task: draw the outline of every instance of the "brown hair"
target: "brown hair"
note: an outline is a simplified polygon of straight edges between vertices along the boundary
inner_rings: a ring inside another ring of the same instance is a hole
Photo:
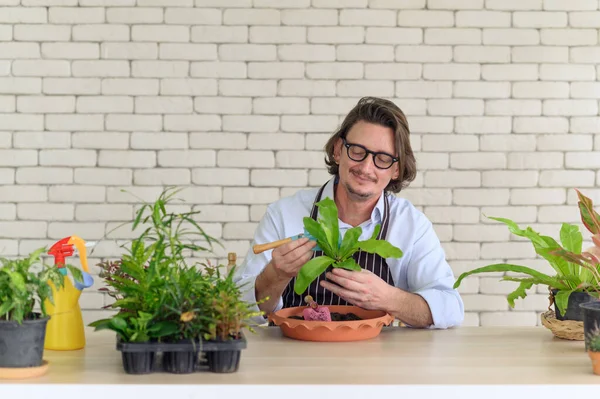
[[[398,193],[416,178],[416,161],[410,143],[410,132],[406,117],[402,110],[391,101],[374,97],[363,97],[348,114],[340,127],[328,141],[325,146],[326,155],[325,162],[331,175],[337,175],[340,170],[333,157],[335,144],[338,139],[345,138],[350,130],[359,120],[388,127],[393,129],[396,154],[399,158],[398,164],[399,172],[399,179],[392,179],[384,190],[389,192]]]

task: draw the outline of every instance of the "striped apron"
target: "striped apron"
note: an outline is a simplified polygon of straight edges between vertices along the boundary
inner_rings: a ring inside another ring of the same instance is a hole
[[[320,280],[326,280],[324,271],[317,279],[312,282],[306,291],[302,295],[298,295],[294,292],[295,276],[289,283],[282,294],[283,300],[283,308],[302,306],[306,305],[303,298],[307,295],[311,295],[316,302],[320,305],[349,305],[346,301],[330,291],[327,290],[319,285]],[[370,271],[381,278],[389,284],[394,285],[393,279],[385,259],[376,254],[372,254],[359,250],[353,254],[354,259],[362,268]],[[384,240],[387,234],[389,223],[389,200],[386,193],[384,192],[385,199],[384,204],[384,214],[382,219],[381,228],[377,239]],[[318,192],[312,207],[311,214],[312,219],[317,220],[318,210],[316,203],[320,201],[323,190],[325,186],[324,184]],[[315,251],[312,258],[324,255],[323,251]]]

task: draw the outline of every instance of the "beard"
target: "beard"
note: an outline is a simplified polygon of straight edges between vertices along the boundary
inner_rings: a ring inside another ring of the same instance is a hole
[[[365,201],[374,196],[375,193],[367,191],[360,191],[356,189],[348,182],[346,182],[345,186],[348,193],[353,197],[359,201]],[[353,175],[367,180],[376,183],[377,179],[371,176],[364,174],[360,170],[355,170],[349,169],[349,173]]]

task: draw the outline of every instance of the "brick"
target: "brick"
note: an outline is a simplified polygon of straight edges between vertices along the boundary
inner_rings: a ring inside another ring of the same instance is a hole
[[[530,242],[509,242],[505,243],[483,243],[481,249],[481,259],[494,259],[498,258],[513,259],[532,259],[536,255],[533,247]]]
[[[514,221],[516,223],[534,223],[537,219],[537,206],[489,206],[487,207],[482,207],[481,212],[482,216],[480,220],[484,223],[498,223],[498,222],[488,218],[491,217],[500,217],[507,218]],[[528,189],[514,189],[513,192],[518,190],[525,191]]]
[[[226,223],[224,227],[223,234],[223,238],[234,239],[253,239],[254,235],[258,223]]]
[[[420,80],[422,73],[422,66],[419,64],[407,64],[385,63],[370,63],[365,66],[365,79],[381,79],[404,80]],[[372,84],[374,81],[367,81],[365,82],[357,82],[357,84]]]
[[[131,38],[133,41],[148,42],[190,42],[190,30],[188,26],[166,25],[150,25],[134,25],[131,29]]]
[[[189,63],[185,61],[131,61],[131,73],[132,77],[150,78],[149,77],[163,78],[184,77],[188,75]]]
[[[215,115],[165,115],[164,129],[168,131],[185,131],[196,130],[200,125],[203,129],[210,130],[219,130],[221,127],[221,118]]]
[[[389,81],[380,80],[362,81],[347,80],[337,82],[337,94],[343,97],[351,96],[356,97],[363,95],[379,95],[385,97],[393,96],[394,92],[394,86],[393,82]]]
[[[365,26],[396,26],[397,15],[396,12],[392,10],[370,9],[341,9],[339,17],[339,21],[340,25]]]
[[[517,46],[524,45],[535,45],[540,44],[540,35],[538,30],[521,28],[523,29],[511,28],[484,28],[482,37],[484,45],[513,45]]]
[[[101,58],[108,59],[124,59],[128,60],[143,59],[158,59],[158,45],[155,43],[101,43]]]
[[[3,114],[0,118],[2,124],[2,128],[7,130],[24,131],[29,131],[44,130],[44,116],[42,115],[11,114]]]
[[[240,96],[247,97],[262,96],[271,97],[276,95],[277,89],[277,82],[274,80],[236,80],[238,79],[226,80],[224,79],[219,81],[219,94],[226,96]]]
[[[12,64],[12,72],[13,76],[39,76],[43,77],[52,76],[69,76],[71,72],[70,64],[68,61],[56,60],[14,60]]]
[[[323,43],[327,44],[344,43],[363,43],[365,40],[365,31],[363,27],[309,27],[307,39],[308,43]]]
[[[519,64],[521,65],[514,64],[510,65],[483,65],[481,69],[481,76],[483,80],[497,80],[504,81],[508,80],[517,81],[521,81],[525,80],[529,81],[538,79],[538,69],[537,65],[529,64]]]
[[[249,175],[250,171],[248,169],[236,168],[221,168],[203,168],[193,169],[191,179],[193,184],[221,186],[248,186],[250,181]]]
[[[542,64],[540,67],[540,79],[545,80],[555,80],[578,81],[595,80],[595,72],[592,65],[564,65]]]
[[[269,168],[275,166],[275,159],[272,151],[234,151],[222,150],[218,152],[217,165],[220,167],[256,167],[260,168],[262,167]]]
[[[273,170],[255,169],[251,171],[250,181],[253,186],[258,187],[262,186],[273,187],[273,186],[280,187],[289,186],[291,187],[304,186],[308,184],[308,175],[306,171],[302,170]]]
[[[129,41],[130,37],[129,29],[128,25],[107,24],[101,25],[94,24],[92,25],[74,25],[72,33],[72,37],[74,41],[100,42],[107,41],[117,42],[122,41]]]
[[[130,151],[108,150],[100,150],[98,158],[98,166],[115,167],[149,168],[156,166],[156,153],[152,151]]]
[[[367,43],[382,44],[419,44],[423,42],[423,31],[419,28],[399,28],[377,27],[368,27],[366,30],[366,36],[363,40]],[[356,34],[358,42],[362,42],[362,34],[360,37]]]
[[[598,34],[596,29],[574,29],[570,28],[560,29],[541,29],[541,45],[561,45],[565,46],[586,45],[595,45],[598,41]]]
[[[217,9],[201,8],[203,9],[187,8],[166,8],[164,19],[166,24],[198,25],[221,25],[222,18],[221,14],[221,10]]]
[[[520,28],[557,28],[566,27],[568,20],[566,12],[552,12],[548,11],[540,12],[530,12],[525,11],[521,12],[513,12],[513,26]]]
[[[101,131],[104,127],[104,119],[102,115],[82,114],[73,114],[67,115],[46,115],[46,130],[65,131],[73,131],[77,130],[86,131]]]
[[[12,141],[12,136],[13,136],[11,132],[0,132],[0,148],[9,148],[13,146]],[[0,103],[1,101],[1,96],[0,98]],[[15,148],[17,147],[15,144]],[[17,134],[16,132],[15,135]]]
[[[131,148],[134,149],[188,149],[188,135],[185,133],[170,133],[154,132],[150,133],[140,132],[134,132],[131,136]]]
[[[569,47],[547,46],[521,46],[512,48],[512,62],[517,63],[565,63],[569,62]],[[588,46],[586,49],[591,50]],[[574,51],[575,49],[570,50]]]
[[[453,236],[454,240],[459,242],[463,241],[470,242],[490,242],[507,241],[510,235],[509,231],[504,226],[486,225],[473,226],[471,225],[455,225],[453,229]]]
[[[223,118],[223,129],[227,131],[254,132],[275,132],[279,130],[279,116],[248,115],[225,115]]]
[[[13,27],[9,25],[2,25],[0,28],[0,41],[11,41],[13,38]]]
[[[216,95],[218,91],[217,85],[217,81],[212,79],[202,79],[184,78],[180,79],[176,78],[161,79],[160,94],[164,96],[174,96],[185,95],[189,96],[206,95]]]
[[[3,11],[0,15],[0,23],[5,24],[25,24],[29,23],[40,24],[47,23],[48,21],[47,9],[44,7],[3,7]]]
[[[414,206],[429,205],[450,205],[452,202],[452,194],[450,189],[428,188],[410,188],[398,196],[402,198],[405,198],[412,202]]]
[[[275,158],[276,166],[283,168],[318,168],[324,166],[323,154],[322,152],[304,151],[305,152],[297,151],[278,151]]]
[[[78,166],[96,166],[96,152],[92,150],[78,149],[48,149],[46,150],[40,150],[39,157],[39,164],[42,166],[48,165],[49,166],[69,166],[73,167]]]
[[[48,188],[48,200],[52,202],[103,202],[105,199],[105,187],[86,185],[55,185]]]
[[[270,43],[279,44],[306,43],[307,29],[308,28],[304,27],[257,26],[253,26],[249,28],[249,43]],[[241,39],[242,36],[240,32],[234,37],[226,42],[234,42],[237,38]],[[226,32],[219,35],[222,38],[228,38],[232,35]],[[205,36],[209,38],[211,37],[211,31]],[[246,40],[242,40],[245,42],[248,41],[248,33],[246,33]],[[230,27],[223,27],[223,29],[234,29]],[[192,41],[194,36],[194,31],[192,31]]]
[[[39,78],[24,78],[2,77],[0,80],[0,94],[9,94],[13,95],[17,94],[36,94],[41,93],[42,84],[42,80]]]
[[[93,96],[85,96],[77,98],[77,112],[82,113],[87,113],[91,114],[98,113],[132,113],[134,110],[133,98],[125,96],[101,96],[97,97]]]
[[[333,115],[331,114],[343,115],[347,114],[349,110],[353,108],[356,104],[359,98],[350,98],[328,97],[323,98],[313,98],[311,101],[311,113],[314,114]]]
[[[570,100],[545,100],[543,111],[544,115],[558,115],[573,116],[598,115],[598,102],[595,100],[590,100],[572,99]]]
[[[281,130],[284,132],[299,132],[303,133],[318,132],[330,132],[337,128],[338,124],[338,120],[336,116],[322,115],[309,115],[305,116],[285,115],[281,117]]]
[[[430,171],[425,173],[425,185],[428,187],[433,187],[437,188],[444,187],[481,187],[481,173],[476,171]]]
[[[75,212],[75,218],[79,221],[128,221],[132,219],[133,215],[133,209],[131,205],[101,204],[82,204],[77,206]]]
[[[287,44],[278,46],[277,55],[280,60],[287,61],[334,61],[336,58],[336,52],[335,47],[331,45],[311,44]]]
[[[115,114],[110,114],[106,116],[106,129],[118,132],[119,131],[132,131],[136,130],[147,131],[159,131],[162,127],[162,119],[160,115],[137,115]]]
[[[255,98],[253,104],[253,112],[256,114],[271,114],[275,115],[284,114],[309,114],[309,99],[305,98],[297,98],[289,97],[287,98]]]
[[[105,23],[105,12],[104,8],[98,7],[51,7],[49,9],[48,22],[55,24],[84,24],[88,23],[92,24],[97,23]]]
[[[102,88],[101,90],[103,95],[157,95],[159,92],[159,81],[156,79],[140,79],[120,78],[102,79]]]
[[[254,0],[253,5],[256,8],[308,8],[310,5],[310,0]],[[327,8],[340,6],[339,4],[333,3],[327,6]],[[313,7],[322,7],[317,3],[313,2]],[[348,0],[341,0],[342,4],[344,1],[348,2]],[[359,1],[365,1],[361,0]]]
[[[338,24],[338,11],[333,9],[328,10],[314,9],[306,9],[304,10],[282,10],[281,15],[281,23],[284,25],[317,26],[329,26]]]
[[[130,69],[128,61],[104,60],[97,60],[93,61],[74,61],[72,65],[72,74],[76,77],[124,77],[130,75]]]
[[[305,148],[309,150],[319,150],[323,149],[326,143],[332,135],[330,134],[316,134],[307,134],[306,139]]]
[[[593,0],[572,0],[567,4],[559,0],[544,0],[544,10],[563,10],[567,11],[586,10],[596,10],[598,7],[597,1]]]
[[[485,108],[485,113],[488,115],[540,115],[542,112],[542,102],[538,100],[527,99],[523,100],[504,99],[500,100],[492,100],[486,101]]]
[[[563,204],[566,200],[566,193],[564,188],[533,188],[527,189],[517,188],[511,190],[511,196],[510,201],[511,205],[532,205],[555,204]],[[552,171],[541,171],[541,177],[544,177],[545,181],[549,181],[548,177],[545,177],[545,174],[550,172],[554,174],[556,172]],[[553,175],[554,179],[560,176]],[[560,175],[561,180],[564,177]]]
[[[97,167],[93,168],[76,168],[74,172],[74,182],[77,184],[86,184],[106,186],[114,186],[131,185],[133,180],[133,173],[130,169],[108,168],[102,168]]]
[[[423,116],[427,114],[427,101],[424,99],[413,99],[400,98],[398,99],[393,99],[393,101],[404,113],[408,115]],[[342,121],[340,119],[340,124]]]
[[[600,83],[594,82],[574,82],[570,84],[570,92],[571,98],[584,98],[597,99],[600,92]]]
[[[51,59],[57,58],[58,59],[73,59],[77,60],[94,59],[98,59],[100,56],[100,48],[98,43],[62,43],[42,43],[41,48],[41,52],[42,58]]]
[[[313,187],[317,186],[320,187],[325,182],[331,178],[331,176],[327,171],[326,169],[314,169],[309,171],[308,179],[309,183],[309,186],[313,186]]]
[[[192,62],[190,69],[190,76],[195,77],[220,78],[246,78],[247,75],[246,70],[246,64],[242,62]],[[184,72],[184,76],[188,73]]]
[[[14,96],[6,96],[2,95],[1,97],[0,95],[0,113],[14,113],[16,110],[16,97]]]
[[[364,69],[362,63],[354,62],[342,62],[330,63],[325,62],[321,63],[310,63],[306,65],[306,77],[313,79],[358,79],[364,77]]]
[[[137,7],[115,7],[106,9],[106,18],[108,23],[125,24],[163,23],[163,8]],[[131,4],[126,4],[129,5],[135,6],[135,1],[131,0]],[[122,0],[117,1],[123,4]]]
[[[439,29],[435,28],[430,28],[425,30],[424,37],[424,44],[443,45],[463,45],[472,44],[474,45],[481,44],[481,32],[479,29],[465,28]]]
[[[66,221],[73,220],[74,216],[74,206],[70,204],[33,203],[22,203],[17,205],[17,215],[20,220],[60,221]]]
[[[39,58],[41,54],[40,49],[40,45],[37,43],[13,42],[8,42],[4,43],[0,42],[0,59],[28,59]]]
[[[480,252],[480,245],[473,243],[461,243],[452,242],[448,243],[444,243],[443,248],[446,253],[446,259],[450,261],[457,259],[465,260],[470,259],[478,259]]]
[[[67,25],[54,25],[32,24],[20,24],[14,26],[13,36],[14,40],[23,41],[30,41],[43,42],[50,41],[54,42],[65,41],[69,41],[71,36],[71,27]]]
[[[273,61],[277,59],[277,53],[276,46],[268,44],[224,44],[219,46],[219,58],[223,60],[236,61]]]
[[[454,26],[454,16],[452,11],[414,10],[401,10],[398,14],[398,18],[397,22],[398,26],[407,27],[450,27]]]
[[[510,97],[511,89],[509,82],[455,82],[454,87],[454,97],[471,98],[506,98]]]
[[[536,148],[536,137],[533,135],[522,135],[501,134],[492,136],[485,135],[480,138],[480,151],[534,151]]]
[[[573,47],[569,48],[570,54],[570,58],[571,62],[576,63],[582,64],[589,63],[597,64],[600,60],[600,47],[581,46],[583,47]],[[568,55],[565,57],[568,59]]]
[[[189,169],[181,169],[170,168],[166,169],[147,169],[134,171],[133,179],[134,185],[161,185],[170,186],[189,185],[191,182],[191,173]]]
[[[420,170],[443,170],[448,169],[449,161],[449,154],[438,153],[416,152],[415,157]]]
[[[423,78],[430,80],[480,80],[481,68],[479,64],[425,64],[423,67]]]
[[[517,82],[513,84],[513,96],[516,98],[540,98],[544,99],[549,98],[564,98],[569,97],[569,84],[566,82]]]
[[[594,172],[590,171],[572,170],[574,171],[566,170],[560,171],[556,170],[550,171],[543,171],[540,173],[539,186],[544,187],[590,187],[594,185]]]
[[[580,169],[600,169],[600,160],[597,153],[593,152],[567,152],[565,155],[565,165],[567,168]]]
[[[424,151],[460,152],[469,151],[478,151],[478,140],[477,136],[472,135],[462,135],[458,136],[452,135],[439,135],[431,134],[423,137],[422,142],[422,146]]]
[[[507,205],[509,200],[510,195],[508,189],[481,189],[468,188],[464,189],[457,189],[453,190],[453,200],[455,205],[469,206],[492,205]]]
[[[4,203],[9,202],[16,202],[20,203],[31,202],[44,202],[48,200],[47,188],[43,186],[23,185],[4,185],[0,187],[0,196]],[[0,229],[1,232],[5,229]]]
[[[450,154],[450,167],[454,169],[476,169],[480,170],[489,169],[506,169],[507,161],[506,155],[502,153],[491,153],[456,153]],[[509,153],[509,161],[511,155]]]
[[[418,82],[396,82],[396,97],[426,98],[450,98],[452,95],[452,82],[434,82],[420,81]]]
[[[246,149],[246,134],[242,133],[237,133],[209,132],[207,133],[190,133],[189,138],[189,144],[190,148],[226,149]]]
[[[129,149],[129,133],[115,132],[108,132],[104,131],[102,132],[74,132],[72,138],[72,144],[73,148],[105,149]]]
[[[570,130],[571,133],[586,133],[584,134],[595,133],[600,131],[600,118],[596,117],[574,117],[570,118],[571,123]]]
[[[161,6],[176,7],[190,7],[194,5],[194,0],[137,0],[137,7],[157,7]],[[206,5],[207,1],[203,0],[199,6]]]
[[[567,133],[569,128],[569,122],[566,118],[554,117],[516,117],[514,120],[514,133]]]
[[[101,80],[94,78],[44,78],[43,83],[43,93],[48,94],[57,94],[66,95],[71,94],[78,95],[101,94]]]
[[[369,8],[378,8],[401,9],[420,9],[425,8],[426,0],[369,0]]]
[[[16,204],[1,204],[0,207],[0,220],[15,220],[16,218]],[[0,242],[0,247],[3,254],[6,255],[5,248],[6,250],[6,244],[7,243],[2,240]]]
[[[410,127],[411,133],[452,133],[454,127],[453,118],[449,117],[421,116],[412,116],[410,122]],[[414,140],[417,136],[413,136],[410,140]]]
[[[252,98],[222,97],[195,97],[194,110],[199,113],[214,114],[250,114],[252,111]]]
[[[543,153],[531,152],[515,152],[508,154],[508,169],[561,169],[564,165],[564,158],[563,153],[557,152],[547,152]]]
[[[426,45],[422,46],[395,46],[395,60],[401,62],[421,62],[442,63],[446,63],[451,61],[453,57],[452,46],[435,46]]]
[[[245,222],[249,221],[249,211],[248,206],[234,205],[212,205],[208,206],[204,205],[194,206],[194,211],[201,212],[195,217],[202,222]]]
[[[225,187],[223,190],[223,204],[269,204],[279,199],[279,192],[277,188],[251,188],[239,187],[233,188]]]
[[[506,134],[511,133],[512,128],[511,123],[511,118],[507,117],[485,116],[481,117],[475,116],[464,116],[462,117],[457,117],[455,124],[455,133],[461,133],[472,134],[476,133],[497,134]],[[482,139],[489,137],[487,136],[482,136]]]
[[[280,25],[282,18],[282,14],[279,10],[271,9],[226,9],[223,14],[223,25]]]
[[[560,206],[540,206],[538,210],[538,223],[578,223],[582,220],[578,209],[579,208],[571,206],[564,205]]]
[[[18,112],[27,113],[70,113],[75,112],[75,97],[69,96],[19,96],[17,99],[17,108]]]
[[[480,9],[484,7],[484,0],[429,0],[427,5],[429,9],[442,9],[459,10]]]
[[[371,62],[384,61],[394,61],[394,47],[390,45],[339,45],[337,48],[337,54],[335,57],[340,61],[367,61]]]
[[[537,150],[542,151],[590,151],[593,147],[593,141],[591,136],[586,135],[567,134],[569,135],[541,135],[537,137]],[[575,152],[570,156],[575,157]],[[567,155],[566,160],[569,160],[569,155]]]
[[[0,237],[7,238],[17,238],[21,239],[34,238],[46,238],[47,223],[38,221],[2,221],[0,224],[0,231],[2,231]]]
[[[193,113],[193,103],[192,99],[188,97],[170,96],[153,97],[146,96],[142,97],[137,97],[135,103],[135,113],[164,114]]]
[[[500,11],[457,11],[456,16],[456,27],[511,27],[511,13]]]
[[[216,165],[216,153],[212,150],[164,150],[158,152],[158,165],[162,167],[212,167]]]
[[[283,79],[304,78],[304,64],[296,62],[262,62],[258,63],[254,62],[250,62],[248,66],[248,77],[254,79]]]
[[[510,63],[511,53],[510,47],[504,46],[482,46],[466,45],[468,46],[459,45],[454,48],[454,60],[459,63]]]
[[[587,189],[582,193],[585,195],[589,198],[595,203],[593,204],[600,202],[600,190],[598,189]],[[567,204],[574,205],[579,201],[577,193],[574,189],[570,189],[568,190],[567,191]]]
[[[538,180],[538,172],[527,170],[525,171],[484,171],[482,174],[482,186],[487,187],[522,187],[535,186]]]
[[[600,136],[597,135],[595,139],[594,149],[597,150],[599,150],[600,148]]]
[[[69,184],[73,183],[73,168],[55,167],[19,167],[16,172],[16,183],[21,185],[36,184]]]
[[[433,99],[428,101],[428,110],[431,115],[443,115],[447,116],[462,115],[483,115],[484,111],[484,101],[479,99]]]
[[[283,80],[279,81],[279,85],[276,93],[281,96],[306,97],[326,97],[335,96],[336,92],[336,85],[335,81],[319,80],[306,80],[295,79],[291,80]],[[250,83],[257,88],[256,92],[260,92],[259,88],[262,84],[263,91],[269,88],[268,93],[271,93],[270,89],[270,85],[266,87],[266,83],[254,82],[247,82],[248,86]]]

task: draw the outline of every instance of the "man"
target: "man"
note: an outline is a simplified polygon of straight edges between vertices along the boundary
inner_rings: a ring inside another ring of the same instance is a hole
[[[452,271],[445,259],[445,254],[429,220],[407,200],[390,194],[399,192],[416,177],[416,163],[411,149],[408,124],[402,111],[391,101],[369,97],[360,100],[347,116],[339,130],[333,135],[325,146],[328,171],[334,177],[318,189],[306,189],[269,205],[255,233],[254,244],[262,244],[283,239],[303,232],[303,218],[307,216],[318,218],[318,208],[314,204],[327,196],[337,204],[341,237],[351,227],[362,226],[361,241],[370,238],[377,224],[382,224],[378,239],[386,240],[403,251],[401,259],[386,259],[360,251],[355,254],[355,259],[363,270],[359,272],[336,268],[331,272],[326,272],[314,281],[303,295],[296,295],[293,289],[296,276],[303,265],[313,257],[322,253],[313,249],[316,243],[305,238],[293,241],[255,256],[251,249],[235,274],[236,284],[243,286],[244,300],[252,304],[270,298],[257,306],[267,315],[284,307],[305,306],[303,297],[309,293],[318,304],[351,304],[367,309],[385,310],[410,327],[419,328],[447,328],[460,325],[464,318],[464,306],[459,293],[452,288],[455,279]]]

